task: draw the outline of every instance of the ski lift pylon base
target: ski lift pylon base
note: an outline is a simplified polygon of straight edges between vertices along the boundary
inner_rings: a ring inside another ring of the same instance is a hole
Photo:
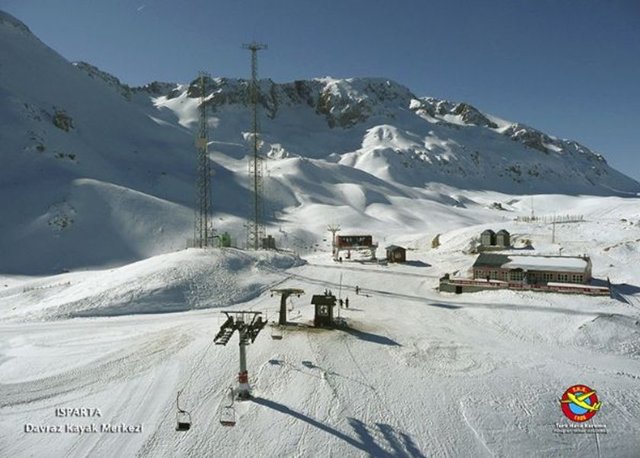
[[[271,338],[274,340],[282,340],[283,338],[283,331],[281,326],[279,325],[273,324],[271,330]]]

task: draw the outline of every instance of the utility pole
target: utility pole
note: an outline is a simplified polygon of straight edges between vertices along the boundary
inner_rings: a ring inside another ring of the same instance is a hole
[[[201,93],[199,108],[199,125],[198,134],[195,142],[197,150],[196,204],[195,214],[193,246],[201,248],[209,246],[213,233],[210,217],[211,209],[211,191],[210,180],[211,174],[210,163],[208,155],[208,144],[209,140],[208,131],[208,125],[206,103],[206,82],[210,77],[205,72],[200,72],[199,77],[199,81]]]
[[[252,221],[249,228],[247,236],[247,246],[257,251],[260,247],[261,240],[265,237],[266,231],[263,220],[262,198],[264,167],[263,158],[258,155],[259,143],[258,134],[259,130],[259,126],[257,110],[258,102],[258,71],[257,52],[268,47],[264,44],[253,42],[249,44],[243,44],[243,48],[251,51],[251,64],[252,76],[249,86],[249,92],[250,102],[252,106],[252,141],[253,153],[249,160],[249,177],[253,179],[252,184],[253,210]]]
[[[533,196],[531,196],[531,220],[533,223],[534,219],[534,211],[533,200]]]

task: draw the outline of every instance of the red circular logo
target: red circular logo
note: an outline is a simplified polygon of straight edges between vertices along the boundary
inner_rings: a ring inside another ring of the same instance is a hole
[[[602,403],[598,401],[598,397],[595,391],[585,385],[574,385],[567,389],[560,400],[561,408],[564,415],[572,421],[577,422],[583,422],[592,418],[599,410]]]

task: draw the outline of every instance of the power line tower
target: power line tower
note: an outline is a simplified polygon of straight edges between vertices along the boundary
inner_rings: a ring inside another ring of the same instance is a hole
[[[258,116],[257,112],[258,106],[258,83],[257,52],[268,47],[264,44],[253,42],[248,44],[243,44],[243,48],[251,51],[251,63],[252,77],[249,86],[249,96],[252,107],[252,141],[253,153],[249,160],[249,178],[253,177],[252,184],[252,200],[253,214],[248,226],[247,243],[249,249],[259,250],[261,241],[265,238],[266,232],[263,219],[263,205],[262,200],[264,168],[263,158],[258,155],[259,141],[258,137],[259,127]]]
[[[209,246],[213,236],[213,230],[210,218],[211,208],[211,189],[210,180],[211,174],[210,163],[208,155],[208,141],[209,143],[206,101],[206,82],[209,78],[208,74],[200,71],[199,78],[199,82],[201,93],[199,108],[199,127],[196,139],[197,157],[196,200],[194,231],[194,239],[193,246],[201,248]]]

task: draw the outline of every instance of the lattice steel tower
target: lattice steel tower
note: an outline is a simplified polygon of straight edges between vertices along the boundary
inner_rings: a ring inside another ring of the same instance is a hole
[[[207,74],[200,71],[199,78],[200,88],[201,92],[199,110],[199,130],[196,138],[197,158],[196,199],[194,234],[194,247],[205,247],[211,245],[213,234],[212,222],[210,217],[211,209],[211,189],[210,180],[211,174],[210,163],[208,155],[208,144],[209,140],[208,131],[208,123],[206,103],[206,81],[211,77]]]
[[[251,64],[252,76],[249,86],[249,99],[252,106],[252,143],[253,153],[250,157],[248,166],[251,183],[252,193],[252,205],[253,215],[248,224],[247,245],[248,248],[258,250],[261,242],[265,237],[266,231],[264,224],[263,217],[264,212],[262,199],[263,187],[264,165],[263,158],[258,154],[259,144],[258,134],[259,130],[258,113],[258,84],[257,51],[267,49],[267,45],[254,42],[247,44],[243,44],[243,48],[251,51]]]

